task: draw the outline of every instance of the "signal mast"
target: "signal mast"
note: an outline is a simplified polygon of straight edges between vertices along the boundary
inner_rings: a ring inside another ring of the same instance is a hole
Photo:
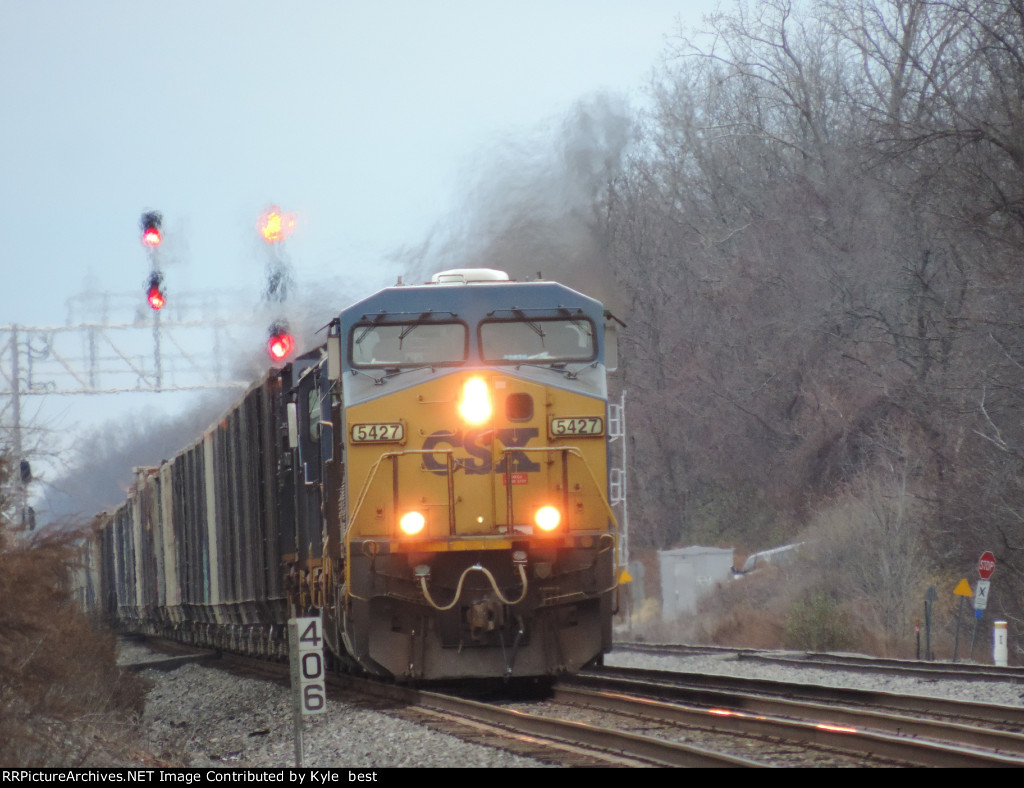
[[[257,229],[261,238],[265,241],[268,254],[267,271],[267,285],[264,295],[264,300],[269,303],[277,303],[283,305],[287,298],[291,282],[288,262],[283,250],[283,242],[296,228],[296,219],[294,213],[284,212],[277,206],[271,206],[258,218]],[[287,319],[281,314],[269,325],[269,338],[266,346],[269,357],[276,364],[284,363],[292,354],[296,345],[294,337],[291,333]]]
[[[147,303],[154,312],[153,332],[156,387],[159,391],[162,387],[162,370],[160,346],[160,311],[166,303],[166,296],[163,290],[163,276],[160,263],[160,250],[163,239],[162,230],[162,214],[157,211],[147,211],[139,218],[142,231],[141,241],[150,263],[150,273],[145,286]]]
[[[149,211],[142,214],[140,221],[142,232],[141,241],[149,259],[151,271],[145,287],[147,302],[154,311],[162,309],[166,302],[166,297],[162,289],[163,277],[159,261],[159,252],[162,241],[162,215],[156,211]]]

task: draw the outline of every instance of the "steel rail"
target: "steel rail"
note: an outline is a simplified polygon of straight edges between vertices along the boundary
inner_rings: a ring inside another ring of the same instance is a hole
[[[556,687],[556,699],[606,708],[662,720],[742,733],[757,733],[816,743],[843,751],[881,755],[900,760],[950,767],[977,766],[1024,766],[1024,735],[950,722],[930,720],[826,704],[637,681],[605,679],[600,681],[584,678],[568,680]],[[576,683],[603,687],[596,689],[574,687]]]
[[[931,678],[947,678],[959,680],[1024,681],[1024,666],[998,666],[966,662],[946,662],[890,658],[851,654],[838,654],[823,652],[780,652],[754,648],[701,645],[616,642],[613,651],[684,657],[701,654],[731,656],[738,660],[758,661],[783,664],[798,668],[844,669],[867,672],[880,672]]]
[[[338,677],[339,683],[349,689],[374,696],[438,711],[444,714],[453,714],[510,731],[552,740],[563,745],[585,746],[627,757],[643,759],[662,766],[708,767],[765,767],[762,763],[738,757],[659,739],[578,722],[547,717],[414,688],[385,684],[347,676]]]
[[[905,660],[849,655],[841,655],[809,652],[798,655],[774,654],[763,652],[746,652],[737,654],[737,659],[776,663],[794,667],[810,667],[834,670],[840,669],[869,672],[881,672],[897,675],[970,681],[1001,681],[1024,682],[1024,669],[1017,667],[1005,667],[967,663],[932,662],[919,660]]]
[[[970,726],[946,724],[940,741],[909,737],[934,735],[912,726],[928,722],[896,717],[893,722],[904,734],[852,727],[853,719],[883,718],[887,715],[809,703],[801,704],[787,699],[729,695],[723,691],[672,683],[676,675],[659,671],[626,671],[630,673],[655,674],[670,680],[653,686],[648,681],[613,679],[605,673],[580,675],[571,681],[617,687],[614,691],[556,685],[556,700],[670,724],[762,738],[779,738],[803,745],[810,744],[857,757],[867,755],[903,762],[946,767],[983,766],[1024,767],[1024,735],[974,730],[979,737],[992,736],[984,751],[968,747]],[[592,756],[620,764],[632,759],[665,766],[730,767],[758,767],[763,763],[651,737],[578,722],[546,717],[410,687],[345,676],[328,675],[328,682],[333,686],[425,710],[443,721],[469,719],[467,726],[520,741],[527,737],[540,738],[545,746],[571,752],[592,747]],[[217,662],[287,682],[287,665],[225,653]],[[185,661],[215,658],[214,652],[188,653],[190,649],[137,667],[172,669]],[[664,698],[700,699],[700,708],[665,702]],[[822,718],[797,720],[779,715],[794,712],[806,717],[822,713]],[[654,693],[658,699],[627,695],[624,691]],[[991,749],[993,740],[998,742],[999,752]],[[704,681],[716,676],[697,676]],[[921,699],[933,703],[938,699]]]
[[[907,714],[925,714],[932,717],[943,716],[996,725],[1004,725],[1019,730],[1024,729],[1024,707],[965,701],[920,695],[905,695],[879,690],[829,686],[799,682],[791,682],[716,674],[694,673],[677,673],[669,671],[605,666],[598,671],[586,671],[576,675],[577,680],[587,680],[591,677],[651,682],[672,686],[706,690],[711,689],[728,692],[744,692],[757,695],[809,700],[818,699],[828,703],[881,707]]]
[[[396,684],[389,684],[348,675],[327,674],[326,681],[332,691],[345,690],[411,707],[418,712],[427,712],[442,722],[461,724],[491,737],[505,737],[521,743],[527,736],[534,745],[567,753],[571,758],[580,754],[613,765],[646,765],[700,767],[766,767],[763,763],[695,747],[581,723],[521,712],[475,701]],[[283,683],[289,682],[290,671],[287,663],[268,661],[227,652],[215,652],[153,637],[141,637],[150,646],[165,655],[122,666],[131,670],[172,670],[188,662],[197,662]]]

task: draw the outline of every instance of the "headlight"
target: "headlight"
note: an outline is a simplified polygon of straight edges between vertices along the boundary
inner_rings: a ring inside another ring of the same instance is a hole
[[[482,378],[471,378],[465,382],[462,392],[462,398],[458,405],[458,412],[467,423],[476,425],[484,423],[491,417],[492,409],[487,383]]]
[[[400,528],[406,534],[411,536],[420,533],[423,529],[425,525],[425,518],[422,513],[415,511],[411,511],[403,515],[400,519]]]
[[[535,522],[542,531],[550,531],[554,529],[559,525],[561,516],[557,508],[550,506],[544,506],[537,510],[535,514]]]

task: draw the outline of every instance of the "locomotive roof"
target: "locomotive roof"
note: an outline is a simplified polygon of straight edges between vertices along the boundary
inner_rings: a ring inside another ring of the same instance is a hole
[[[597,321],[603,316],[603,305],[598,301],[557,282],[541,280],[530,282],[497,281],[468,284],[433,284],[414,286],[397,286],[384,289],[344,310],[341,314],[342,322],[351,325],[363,319],[381,316],[394,317],[420,317],[428,313],[443,317],[447,314],[462,320],[478,320],[489,317],[511,317],[523,313],[536,316],[565,314],[566,310],[574,314],[583,314]]]

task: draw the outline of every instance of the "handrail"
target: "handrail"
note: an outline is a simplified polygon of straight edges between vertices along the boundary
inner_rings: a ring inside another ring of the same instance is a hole
[[[351,589],[351,539],[353,528],[358,519],[370,488],[375,480],[381,465],[385,460],[395,460],[399,457],[412,455],[441,454],[446,455],[447,475],[447,489],[450,535],[455,536],[454,449],[433,448],[429,449],[408,449],[381,453],[368,471],[345,533],[345,580],[347,588]],[[574,446],[560,446],[528,447],[503,448],[501,454],[505,464],[505,480],[507,500],[507,527],[510,532],[514,525],[512,514],[512,489],[509,456],[512,452],[560,453],[577,457],[586,471],[608,516],[614,527],[614,541],[617,546],[619,535],[619,525],[606,496],[592,470],[579,448]],[[563,459],[563,497],[568,500],[567,477],[567,464]],[[621,568],[616,549],[616,575]],[[565,517],[569,516],[566,508]]]
[[[568,446],[528,447],[510,447],[502,450],[503,456],[513,452],[566,452],[579,458],[587,472],[594,486],[609,517],[615,526],[617,533],[619,526],[617,520],[592,470],[578,447]],[[506,477],[508,474],[509,463],[506,462]]]
[[[615,574],[618,578],[622,568],[618,554],[619,524],[601,486],[579,448],[574,446],[525,447],[503,448],[502,454],[505,464],[508,529],[513,529],[512,494],[512,487],[510,483],[509,474],[510,463],[507,456],[512,452],[563,452],[563,457],[567,454],[571,454],[579,458],[583,467],[587,472],[606,512],[614,527],[614,537]],[[567,465],[563,459],[563,507],[565,511],[565,516],[568,517],[568,510]]]
[[[409,455],[445,453],[449,471],[448,496],[449,517],[451,522],[450,530],[454,530],[454,502],[453,487],[451,482],[452,472],[453,449],[432,449],[428,450],[408,449],[381,453],[368,472],[345,532],[344,544],[345,548],[345,576],[346,588],[351,589],[351,537],[353,526],[357,521],[369,490],[378,472],[383,461]]]

